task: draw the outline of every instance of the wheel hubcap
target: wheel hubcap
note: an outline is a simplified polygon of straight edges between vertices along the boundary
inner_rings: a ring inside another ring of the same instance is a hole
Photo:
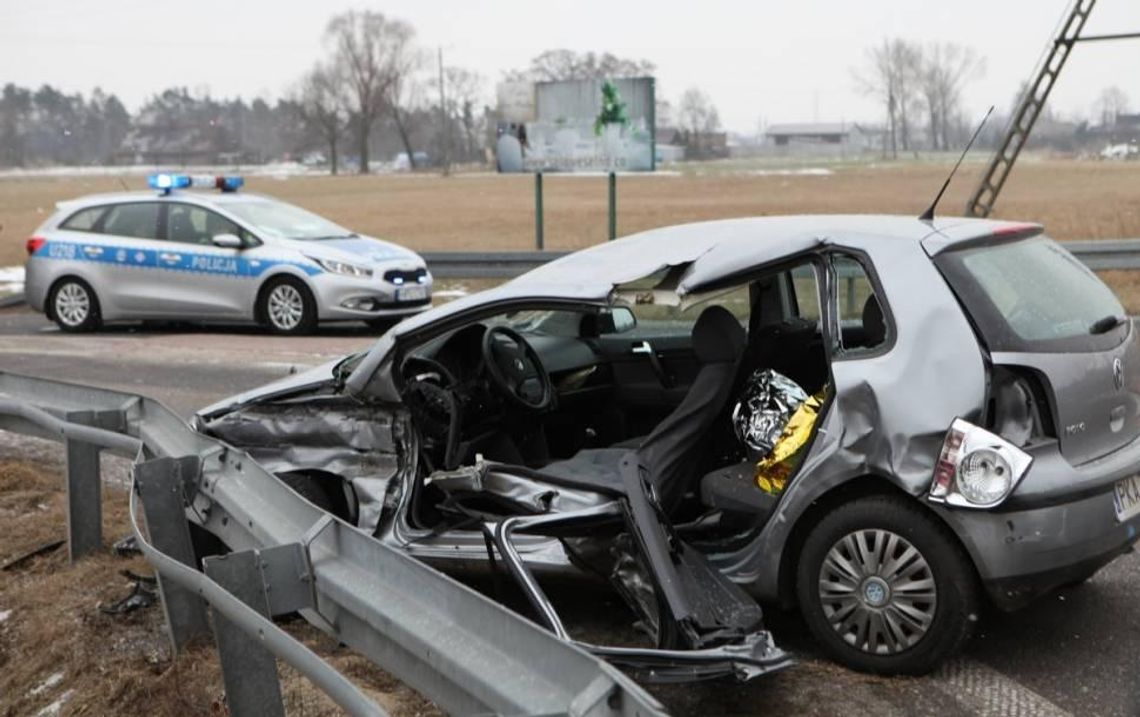
[[[906,539],[890,531],[870,529],[850,533],[835,543],[828,552],[820,569],[819,594],[824,614],[832,628],[852,647],[871,654],[896,654],[913,646],[925,636],[934,618],[937,601],[937,593],[933,573],[925,557]]]
[[[62,286],[57,293],[54,307],[56,315],[60,321],[69,326],[75,327],[84,323],[90,314],[91,304],[89,294],[80,284],[69,283]]]
[[[304,309],[303,299],[299,291],[293,286],[286,284],[281,284],[271,290],[267,301],[268,315],[271,323],[278,329],[289,330],[296,328],[302,320]]]

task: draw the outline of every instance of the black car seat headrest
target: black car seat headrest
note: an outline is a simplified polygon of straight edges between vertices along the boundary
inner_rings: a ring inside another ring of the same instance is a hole
[[[694,325],[692,332],[693,349],[697,359],[702,363],[719,363],[734,362],[739,359],[746,345],[746,332],[735,316],[723,307],[714,305],[707,308],[702,312]]]

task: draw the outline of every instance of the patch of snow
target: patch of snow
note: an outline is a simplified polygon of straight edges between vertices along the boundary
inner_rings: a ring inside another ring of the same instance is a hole
[[[11,615],[13,611],[10,609],[6,610],[0,610],[0,623],[7,621]]]
[[[69,689],[53,702],[43,708],[36,713],[34,717],[55,717],[60,714],[64,703],[73,695],[73,690]]]
[[[782,169],[762,169],[749,170],[743,173],[750,176],[830,176],[834,174],[833,170],[826,168],[810,168]]]
[[[58,684],[63,680],[64,674],[62,671],[51,675],[36,687],[31,690],[30,694],[34,696],[41,694]]]
[[[230,166],[220,166],[157,167],[152,165],[122,165],[65,166],[34,168],[13,168],[0,170],[0,179],[75,177],[130,176],[137,176],[141,177],[159,172],[167,172],[183,174],[262,176],[281,178],[292,176],[312,174],[328,174],[324,168],[311,167],[295,162],[278,162],[269,164],[234,167]]]
[[[456,289],[452,290],[447,290],[433,291],[432,295],[435,297],[448,298],[458,298],[468,296],[468,291],[461,289]]]
[[[0,267],[0,294],[13,293],[19,293],[24,290],[25,274],[23,266],[11,266],[9,267]]]

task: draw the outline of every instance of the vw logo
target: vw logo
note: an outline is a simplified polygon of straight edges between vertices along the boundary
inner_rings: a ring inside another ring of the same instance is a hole
[[[1112,367],[1114,387],[1118,390],[1122,390],[1124,383],[1124,371],[1123,364],[1120,358],[1115,358]]]

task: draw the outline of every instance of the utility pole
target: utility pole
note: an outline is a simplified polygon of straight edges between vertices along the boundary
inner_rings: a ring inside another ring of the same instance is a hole
[[[440,106],[440,127],[443,134],[441,146],[443,153],[443,176],[449,175],[451,166],[451,135],[449,119],[446,107],[444,71],[442,51],[442,46],[438,46],[438,53],[439,90]]]

